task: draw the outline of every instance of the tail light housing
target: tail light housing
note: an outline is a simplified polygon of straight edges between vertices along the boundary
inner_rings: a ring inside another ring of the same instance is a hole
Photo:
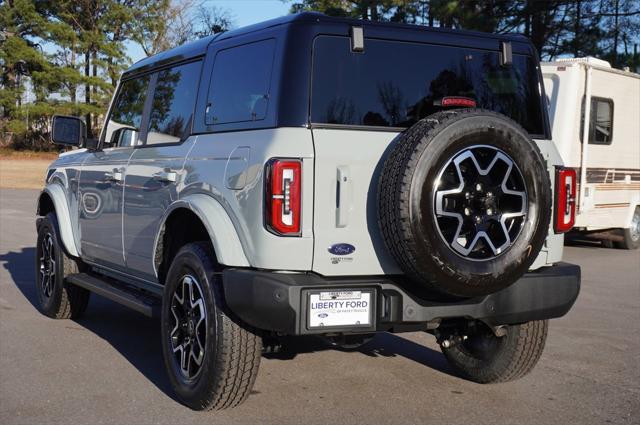
[[[301,172],[302,164],[300,160],[292,159],[272,159],[266,164],[265,175],[265,228],[275,234],[285,236],[300,236],[301,232]]]
[[[558,167],[556,170],[555,189],[555,208],[554,229],[556,233],[563,233],[568,231],[575,225],[576,203],[576,186],[577,180],[575,169]]]
[[[433,103],[437,106],[448,107],[455,107],[476,108],[476,101],[472,98],[460,96],[446,96],[439,100],[437,100]]]

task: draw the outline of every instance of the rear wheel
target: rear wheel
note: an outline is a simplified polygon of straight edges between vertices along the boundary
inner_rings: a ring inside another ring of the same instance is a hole
[[[631,224],[629,228],[623,229],[622,235],[623,237],[622,241],[616,242],[616,246],[620,248],[629,250],[634,249],[638,249],[640,246],[640,206],[635,209]]]
[[[162,343],[165,365],[172,385],[179,399],[188,406],[197,410],[222,409],[239,405],[248,397],[257,375],[262,349],[261,339],[246,326],[233,318],[225,305],[220,278],[215,272],[215,262],[210,245],[203,243],[190,243],[181,248],[172,263],[167,275],[163,299],[161,324],[162,330]]]
[[[58,237],[58,225],[55,213],[48,213],[39,224],[36,251],[36,290],[39,307],[42,313],[52,318],[60,319],[79,318],[85,311],[89,303],[90,292],[85,289],[66,282],[65,277],[78,271],[78,264],[76,260],[66,255]]]
[[[536,365],[543,351],[547,337],[548,321],[534,321],[516,325],[507,326],[504,336],[497,337],[485,324],[476,321],[475,331],[471,332],[463,341],[449,348],[442,348],[443,353],[450,364],[462,377],[478,383],[496,383],[516,380],[528,374]]]

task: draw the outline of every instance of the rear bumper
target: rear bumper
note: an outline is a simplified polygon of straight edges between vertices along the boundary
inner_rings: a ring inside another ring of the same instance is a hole
[[[566,263],[559,264],[528,273],[508,288],[487,296],[451,302],[439,302],[423,300],[408,292],[404,287],[390,279],[378,277],[364,278],[327,278],[313,274],[299,273],[281,273],[240,269],[226,269],[223,273],[225,299],[231,311],[243,321],[256,328],[291,335],[327,333],[328,329],[310,329],[307,323],[308,294],[319,291],[372,290],[374,301],[372,326],[365,328],[332,328],[331,332],[357,333],[383,331],[399,332],[405,330],[426,329],[428,322],[435,323],[439,320],[454,318],[478,319],[495,326],[561,317],[567,313],[574,303],[579,293],[581,276],[579,266]]]

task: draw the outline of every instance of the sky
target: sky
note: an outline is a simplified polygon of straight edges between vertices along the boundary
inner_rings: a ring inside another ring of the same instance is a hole
[[[253,24],[288,14],[291,6],[291,2],[285,2],[281,0],[205,0],[204,4],[218,7],[228,11],[232,17],[234,28],[238,28]],[[130,43],[127,47],[127,51],[133,63],[145,57],[145,55],[140,46]]]

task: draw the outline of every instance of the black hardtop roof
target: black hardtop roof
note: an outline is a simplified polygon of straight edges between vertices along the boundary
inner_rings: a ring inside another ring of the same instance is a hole
[[[274,27],[292,23],[302,23],[324,25],[342,25],[346,28],[353,26],[361,26],[365,28],[365,37],[367,27],[378,32],[388,32],[390,36],[397,31],[405,34],[408,30],[412,31],[429,32],[437,33],[442,36],[447,34],[456,35],[462,35],[531,44],[523,34],[496,34],[473,31],[428,27],[419,25],[385,22],[378,22],[329,16],[318,12],[301,12],[269,20],[222,33],[205,37],[159,53],[136,62],[124,73],[123,77],[132,74],[163,66],[172,63],[191,59],[205,54],[208,47],[212,42],[224,40]]]

